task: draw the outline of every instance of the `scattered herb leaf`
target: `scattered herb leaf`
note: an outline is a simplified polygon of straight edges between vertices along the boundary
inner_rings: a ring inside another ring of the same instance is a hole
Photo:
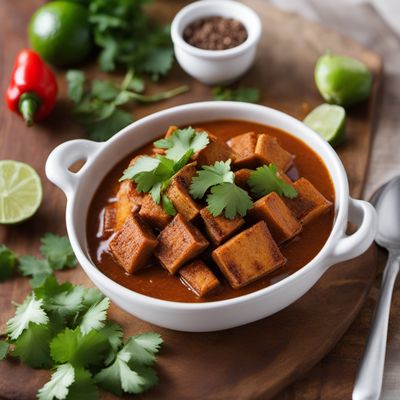
[[[214,100],[231,101],[236,101],[252,103],[259,103],[261,95],[259,88],[249,87],[240,87],[235,89],[231,88],[219,87],[214,87],[212,91],[213,96]]]
[[[66,268],[71,268],[76,267],[77,261],[69,241],[66,236],[61,236],[55,235],[51,233],[47,233],[41,240],[42,244],[40,250],[43,255],[47,257],[52,269],[56,270]]]
[[[298,196],[297,192],[294,187],[278,177],[277,172],[278,172],[277,167],[273,164],[268,165],[270,166],[265,165],[256,169],[256,170],[251,173],[248,183],[252,191],[256,196],[261,197],[269,193],[274,192],[278,194],[290,198],[294,198]]]
[[[66,399],[68,394],[69,388],[75,380],[75,371],[73,366],[69,364],[62,364],[57,367],[55,371],[52,375],[50,380],[38,391],[38,400]]]
[[[143,95],[144,85],[144,81],[134,75],[133,70],[129,70],[119,86],[109,80],[93,80],[87,84],[83,71],[71,70],[67,72],[68,92],[69,97],[75,104],[73,112],[79,121],[83,124],[91,139],[99,141],[106,141],[116,133],[134,121],[132,114],[118,107],[131,102],[155,102],[170,98],[185,92],[188,90],[188,86],[181,86],[174,89],[150,95]]]
[[[0,341],[0,361],[1,361],[6,358],[8,351],[9,347],[9,343],[5,341],[1,340]]]

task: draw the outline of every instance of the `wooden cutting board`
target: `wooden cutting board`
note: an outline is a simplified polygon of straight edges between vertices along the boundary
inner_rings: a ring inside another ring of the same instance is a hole
[[[166,341],[157,364],[161,383],[148,394],[135,398],[184,400],[195,399],[266,399],[271,398],[317,363],[335,344],[346,331],[362,306],[374,277],[376,268],[376,249],[372,247],[367,253],[355,260],[333,267],[308,294],[285,310],[265,320],[232,330],[217,333],[195,334],[180,333],[151,326],[113,307],[110,316],[123,325],[127,334],[156,329]],[[381,70],[381,61],[378,55],[366,49],[349,39],[295,15],[285,13],[265,4],[262,0],[246,0],[257,12],[263,21],[264,31],[256,63],[240,83],[262,88],[262,103],[286,112],[301,119],[315,106],[322,102],[313,82],[313,69],[316,58],[326,49],[356,57],[366,63],[374,75],[374,91],[368,102],[351,110],[347,128],[347,143],[337,150],[347,170],[352,196],[360,197],[368,164]],[[28,222],[16,227],[0,227],[0,243],[5,243],[20,254],[38,254],[39,238],[46,232],[65,233],[64,215],[65,201],[63,194],[45,179],[44,164],[50,151],[63,141],[85,136],[82,129],[70,116],[63,71],[59,71],[60,99],[52,117],[41,125],[27,129],[20,119],[1,106],[0,159],[15,159],[28,162],[38,170],[44,182],[44,201],[38,213]],[[44,1],[16,2],[0,0],[1,38],[8,38],[0,45],[0,92],[4,93],[17,51],[27,45],[25,30],[31,14]],[[18,400],[33,399],[37,390],[49,377],[49,372],[31,370],[14,360],[0,363],[0,398]],[[166,81],[160,83],[157,87],[169,88],[184,83],[191,85],[191,91],[183,96],[159,104],[136,107],[134,113],[138,118],[160,109],[179,104],[211,99],[211,89],[194,81],[177,66]],[[10,300],[21,301],[30,290],[26,279],[16,278],[0,285],[0,330],[14,310]],[[179,0],[157,1],[152,11],[165,20],[169,20],[187,2]],[[58,274],[61,279],[91,285],[82,270],[78,269]],[[351,398],[349,394],[336,388],[323,396],[329,400]],[[88,67],[89,74],[101,75],[92,67]],[[298,399],[293,393],[284,399]]]

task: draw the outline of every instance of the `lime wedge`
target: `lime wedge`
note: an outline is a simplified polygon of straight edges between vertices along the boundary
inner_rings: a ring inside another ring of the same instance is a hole
[[[346,114],[344,108],[338,105],[322,104],[317,107],[306,116],[303,122],[309,127],[319,134],[333,146],[340,144],[344,138],[345,132]]]
[[[10,160],[2,160],[0,163],[0,224],[14,224],[26,220],[34,214],[40,206],[42,199],[42,187],[40,178],[34,169],[30,166],[21,162]]]

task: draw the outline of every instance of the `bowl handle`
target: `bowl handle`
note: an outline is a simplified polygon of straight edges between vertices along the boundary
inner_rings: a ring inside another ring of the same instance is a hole
[[[377,228],[377,217],[375,209],[369,202],[350,198],[349,201],[349,213],[348,220],[358,229],[350,235],[344,234],[338,241],[331,253],[331,260],[334,264],[357,257],[367,250],[369,248],[375,237]]]
[[[48,179],[61,189],[66,195],[68,197],[73,194],[77,185],[80,176],[97,153],[100,148],[102,147],[103,143],[96,142],[82,139],[78,139],[65,142],[55,148],[50,154],[47,160],[45,169]],[[85,162],[78,172],[72,172],[69,169],[74,163],[81,160]]]

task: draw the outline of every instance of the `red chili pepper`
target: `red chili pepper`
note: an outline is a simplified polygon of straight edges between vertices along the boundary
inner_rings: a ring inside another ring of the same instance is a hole
[[[30,50],[24,49],[18,54],[11,77],[9,86],[6,92],[6,101],[9,109],[14,112],[21,114],[29,127],[35,122],[43,119],[50,114],[55,104],[58,90],[57,83],[55,76],[51,69],[47,66],[37,53]]]

